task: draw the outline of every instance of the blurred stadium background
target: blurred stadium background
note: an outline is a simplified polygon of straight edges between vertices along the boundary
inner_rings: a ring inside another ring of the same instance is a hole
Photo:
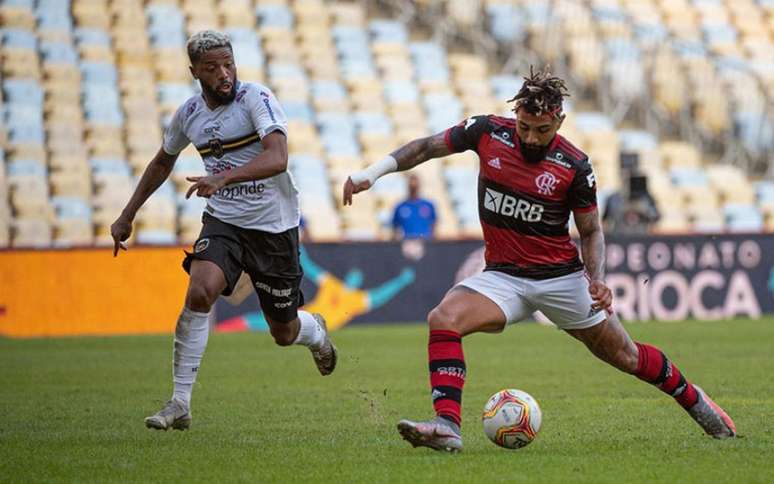
[[[198,89],[189,75],[184,47],[187,35],[204,28],[222,29],[232,36],[240,78],[264,82],[276,92],[290,119],[291,168],[299,186],[310,235],[316,240],[373,240],[383,238],[387,212],[405,193],[405,178],[388,176],[349,210],[340,210],[339,191],[346,174],[382,156],[409,139],[438,132],[475,113],[508,113],[507,101],[517,90],[529,64],[547,64],[569,80],[572,94],[563,133],[592,155],[602,197],[624,187],[632,165],[645,174],[662,216],[654,228],[656,232],[754,232],[774,229],[774,108],[774,2],[767,0],[486,0],[329,2],[320,0],[4,0],[0,9],[2,28],[2,125],[0,133],[0,248],[110,245],[109,227],[127,200],[138,177],[160,143],[164,127],[179,104]],[[185,177],[203,170],[192,146],[180,158],[170,181],[155,194],[137,218],[135,244],[190,244],[199,232],[202,200],[184,201]],[[440,238],[479,237],[475,197],[476,155],[469,153],[426,165],[417,170],[438,206]]]

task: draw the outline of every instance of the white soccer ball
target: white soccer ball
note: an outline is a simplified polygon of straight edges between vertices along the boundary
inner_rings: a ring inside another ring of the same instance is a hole
[[[515,389],[504,389],[491,396],[484,408],[482,419],[484,432],[492,442],[504,448],[517,449],[525,446],[534,440],[541,426],[542,414],[539,406],[536,400],[526,392]]]

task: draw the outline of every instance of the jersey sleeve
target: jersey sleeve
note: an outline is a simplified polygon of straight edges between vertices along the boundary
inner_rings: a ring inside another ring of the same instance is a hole
[[[596,186],[596,181],[592,166],[587,157],[580,164],[576,172],[571,185],[568,198],[570,209],[580,211],[591,211],[597,207]]]
[[[468,150],[477,150],[479,142],[485,132],[488,125],[488,116],[475,116],[469,118],[450,128],[445,133],[445,139],[447,146],[454,154]]]
[[[162,147],[165,152],[170,155],[176,155],[186,148],[190,142],[189,138],[183,133],[183,122],[184,114],[187,109],[188,103],[185,103],[179,107],[172,118],[164,133]]]
[[[250,111],[251,118],[257,133],[262,138],[274,131],[280,131],[287,137],[287,120],[284,111],[274,95],[268,88],[263,87],[259,87],[250,93],[247,104]]]

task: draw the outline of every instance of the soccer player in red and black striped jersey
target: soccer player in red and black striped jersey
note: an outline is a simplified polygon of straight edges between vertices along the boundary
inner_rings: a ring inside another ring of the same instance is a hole
[[[462,450],[460,427],[462,393],[466,372],[461,338],[474,332],[497,332],[539,310],[564,331],[584,343],[595,356],[615,367],[652,384],[673,397],[709,435],[720,439],[737,435],[732,420],[702,390],[688,381],[662,351],[650,345],[633,341],[612,311],[613,294],[604,281],[605,244],[596,203],[596,183],[589,157],[557,132],[565,117],[562,108],[563,98],[568,95],[564,81],[547,71],[532,72],[513,99],[515,119],[492,115],[474,116],[441,133],[410,142],[382,160],[351,176],[343,187],[343,204],[351,204],[353,194],[369,189],[380,175],[408,169],[429,160],[468,150],[476,151],[481,162],[478,183],[479,214],[486,247],[484,272],[464,280],[451,289],[427,317],[430,331],[428,348],[430,379],[436,419],[422,422],[403,420],[397,424],[402,437],[414,445],[449,451]],[[572,212],[580,236],[582,260],[568,233],[568,221]]]

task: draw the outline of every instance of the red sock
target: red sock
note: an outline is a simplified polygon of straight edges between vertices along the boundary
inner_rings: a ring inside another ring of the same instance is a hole
[[[686,380],[679,370],[659,349],[647,344],[635,343],[638,347],[639,355],[638,365],[635,375],[640,379],[656,386],[664,392],[672,396],[686,410],[692,407],[698,400],[698,393],[692,384]]]
[[[428,349],[430,380],[432,391],[433,405],[437,415],[460,425],[461,417],[461,402],[466,373],[466,368],[460,334],[453,331],[441,330],[430,330]]]

